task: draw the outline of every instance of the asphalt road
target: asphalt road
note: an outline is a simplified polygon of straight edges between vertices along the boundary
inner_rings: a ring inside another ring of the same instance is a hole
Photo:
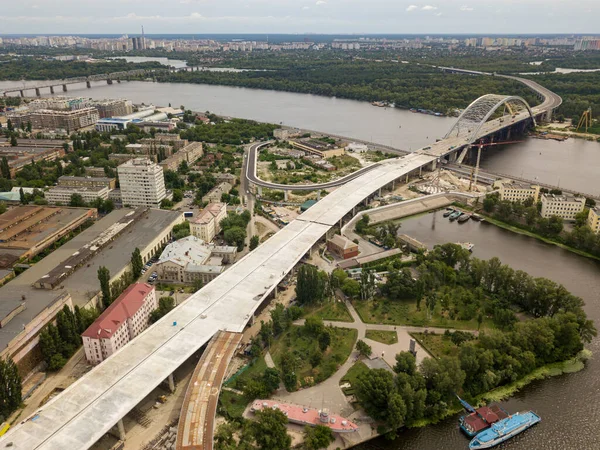
[[[257,165],[258,151],[270,142],[255,143],[250,147],[245,158],[245,164],[246,168],[245,172],[247,180],[258,186],[282,190],[296,191],[303,190],[317,190],[326,189],[342,185],[360,176],[378,166],[378,162],[339,179],[330,182],[317,184],[291,185],[287,185],[267,182],[258,178],[256,174],[257,170]]]

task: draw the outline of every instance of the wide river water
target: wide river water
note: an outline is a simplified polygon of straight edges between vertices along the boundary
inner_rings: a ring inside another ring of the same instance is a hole
[[[444,136],[454,123],[455,118],[429,116],[398,109],[374,107],[370,103],[311,95],[233,87],[174,83],[126,82],[109,86],[97,81],[90,90],[83,85],[70,85],[68,95],[75,96],[89,96],[95,98],[127,98],[135,102],[165,106],[170,103],[175,107],[182,105],[190,109],[308,129],[369,141],[406,150],[413,150],[427,145]],[[597,169],[600,165],[600,143],[572,139],[562,142],[525,138],[523,142],[483,151],[482,167],[492,171],[518,176],[568,188],[590,194],[600,195],[600,186]],[[9,81],[0,81],[0,89],[40,84],[34,81],[21,82]],[[34,91],[26,91],[28,95],[34,95]]]
[[[83,85],[69,86],[69,95],[99,98],[127,98],[137,103],[180,106],[197,110],[314,130],[361,139],[408,150],[425,146],[446,133],[456,119],[435,117],[389,108],[378,108],[362,102],[309,95],[231,87],[170,83],[125,82],[109,86],[98,82],[89,90]],[[488,224],[472,222],[460,225],[442,218],[440,212],[403,221],[402,231],[431,246],[438,243],[468,241],[476,244],[474,255],[480,258],[500,257],[503,262],[536,276],[544,276],[564,284],[571,291],[585,300],[587,313],[600,326],[600,264],[530,238],[508,232]],[[543,417],[542,423],[523,435],[499,447],[512,449],[585,450],[600,449],[600,415],[596,412],[600,401],[600,363],[596,355],[581,372],[534,383],[503,405],[511,411],[533,409]],[[600,144],[573,139],[563,142],[526,139],[523,142],[485,151],[481,166],[488,170],[534,179],[587,193],[599,195],[598,170],[600,166]],[[467,441],[458,431],[455,417],[440,424],[403,432],[395,442],[380,441],[365,446],[370,449],[407,450],[466,449]],[[24,86],[23,82],[0,82],[0,88]],[[589,347],[598,355],[600,340],[596,339]]]

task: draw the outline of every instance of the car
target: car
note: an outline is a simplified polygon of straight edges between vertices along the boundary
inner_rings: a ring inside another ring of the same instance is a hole
[[[153,277],[157,277],[157,272],[152,272],[152,274],[151,274]]]

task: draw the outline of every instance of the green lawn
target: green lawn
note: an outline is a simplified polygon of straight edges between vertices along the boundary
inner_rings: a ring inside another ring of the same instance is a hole
[[[221,390],[219,397],[218,411],[222,416],[230,419],[241,418],[246,407],[250,401],[244,396],[229,391]]]
[[[445,355],[450,356],[457,356],[460,348],[452,342],[448,337],[438,334],[411,333],[411,335],[433,356],[438,358]]]
[[[368,301],[357,300],[353,301],[353,305],[364,323],[430,327],[448,328],[457,329],[478,329],[477,319],[473,319],[469,321],[458,320],[445,317],[441,314],[441,306],[437,306],[431,318],[428,318],[424,303],[421,306],[421,310],[417,311],[416,301],[409,300],[403,301],[394,301],[380,298],[376,298]],[[491,320],[486,319],[483,323],[481,328],[495,328]]]
[[[340,381],[340,386],[346,383],[350,383],[351,387],[344,388],[342,389],[345,395],[350,395],[354,394],[354,387],[356,383],[357,378],[362,374],[367,372],[370,370],[362,361],[358,361],[350,368],[346,374]]]
[[[234,388],[242,390],[246,382],[251,379],[261,376],[267,367],[266,363],[263,356],[261,355],[242,372],[238,372],[238,376],[233,376],[225,385],[225,386]]]
[[[323,319],[324,320],[346,322],[354,322],[354,321],[347,308],[343,302],[335,301],[330,301],[325,304],[313,307],[304,307],[304,317],[313,316]]]
[[[349,357],[357,339],[357,330],[334,327],[330,328],[331,336],[331,345],[324,353],[321,363],[312,369],[309,359],[310,355],[318,349],[318,343],[314,336],[307,334],[302,326],[292,326],[289,330],[282,334],[271,346],[270,352],[277,366],[279,367],[283,353],[292,353],[296,358],[297,364],[296,371],[297,377],[302,386],[308,386],[319,383],[330,377]]]
[[[396,332],[394,331],[366,330],[366,338],[388,345],[394,344],[398,342],[398,337]]]

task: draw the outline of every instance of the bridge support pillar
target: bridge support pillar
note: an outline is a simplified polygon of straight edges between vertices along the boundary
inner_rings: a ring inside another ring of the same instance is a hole
[[[396,190],[395,189],[395,180],[393,180],[392,183],[392,191]]]
[[[437,166],[437,160],[434,160],[431,164],[431,170],[432,172],[436,170]]]
[[[406,176],[405,183],[408,184],[409,182],[409,173],[407,173]]]
[[[25,97],[24,92],[23,90],[18,91],[20,92],[20,96],[23,97]]]
[[[54,86],[50,86],[50,93],[52,94],[56,93],[54,91]]]
[[[91,88],[91,83],[90,81],[86,81],[86,84],[87,88]]]
[[[289,190],[288,192],[288,190],[284,190],[284,200],[287,201],[288,201]]]
[[[67,85],[65,84],[63,84],[62,87],[63,92],[67,92]]]
[[[35,88],[36,96],[39,97],[41,96],[40,90],[39,88]]]
[[[321,192],[319,189],[317,192],[317,201],[320,201],[321,197]]]
[[[423,176],[422,175],[422,167],[423,166],[419,167],[419,177]]]
[[[352,215],[353,217],[356,216],[356,207],[357,206],[353,207],[352,211]]]
[[[172,372],[168,377],[167,379],[170,392],[172,393],[175,391],[175,387],[174,376]]]
[[[263,193],[262,186],[257,186],[258,194],[258,195],[262,197]]]
[[[117,423],[119,438],[121,441],[125,441],[126,436],[125,429],[123,421],[123,419],[120,419]]]
[[[378,192],[378,196],[381,197],[382,195],[382,188],[379,188]]]

